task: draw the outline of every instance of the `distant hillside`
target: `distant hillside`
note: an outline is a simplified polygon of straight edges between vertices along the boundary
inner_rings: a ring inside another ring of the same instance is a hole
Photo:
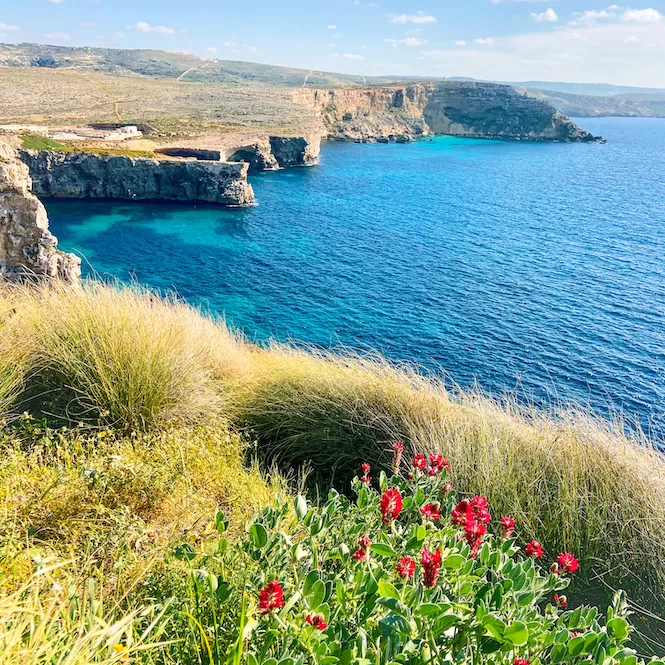
[[[0,65],[15,67],[37,67],[47,69],[76,68],[118,75],[173,79],[177,79],[189,82],[230,84],[254,82],[295,87],[302,86],[328,88],[355,85],[384,85],[394,80],[389,77],[367,77],[314,71],[239,61],[204,59],[189,54],[147,49],[115,49],[84,47],[69,47],[24,43],[19,45],[0,44]]]

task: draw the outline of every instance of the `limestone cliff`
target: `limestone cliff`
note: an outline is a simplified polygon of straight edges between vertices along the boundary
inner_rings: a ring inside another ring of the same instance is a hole
[[[250,172],[255,172],[295,166],[311,166],[317,164],[320,152],[321,134],[304,136],[289,137],[281,136],[260,136],[250,143],[233,148],[227,151],[226,157],[227,161],[235,161],[248,162]]]
[[[47,214],[43,205],[31,191],[31,180],[26,166],[19,160],[16,152],[6,144],[0,143],[0,277],[13,280],[19,280],[48,277],[61,279],[69,283],[76,283],[80,276],[80,258],[57,250],[57,240],[49,231]]]
[[[254,201],[253,191],[247,180],[248,165],[243,163],[229,163],[208,161],[162,160],[114,155],[101,155],[82,153],[69,153],[23,150],[20,157],[28,166],[33,182],[33,190],[38,196],[60,198],[94,198],[187,201],[202,201],[233,206],[250,204]]]
[[[293,91],[294,100],[318,114],[329,138],[359,141],[388,140],[407,141],[429,133],[491,138],[567,141],[590,141],[596,139],[547,103],[522,94],[510,86],[490,83],[454,81],[365,89],[320,90],[300,89]]]

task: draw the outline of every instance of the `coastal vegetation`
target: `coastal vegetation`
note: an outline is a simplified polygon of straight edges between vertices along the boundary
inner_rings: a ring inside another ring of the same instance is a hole
[[[179,301],[139,289],[84,282],[81,288],[14,286],[0,290],[0,409],[3,419],[0,476],[0,634],[1,663],[223,663],[426,663],[449,654],[463,663],[637,662],[626,639],[642,653],[663,653],[659,612],[665,591],[665,462],[646,440],[580,413],[543,411],[448,388],[441,382],[379,358],[274,345],[261,348]],[[562,574],[573,559],[562,557],[552,573],[547,568],[564,552],[575,556],[574,574]],[[635,630],[630,627],[629,606],[637,610]],[[614,589],[626,589],[630,605]]]

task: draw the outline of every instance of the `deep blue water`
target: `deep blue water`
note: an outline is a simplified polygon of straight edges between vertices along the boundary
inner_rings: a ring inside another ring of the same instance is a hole
[[[295,339],[312,343],[377,349],[392,358],[414,360],[467,386],[475,380],[492,392],[514,389],[539,401],[574,400],[604,412],[613,407],[663,430],[665,421],[665,119],[581,119],[582,126],[609,139],[606,145],[499,142],[446,137],[408,145],[326,144],[318,167],[261,174],[251,179],[259,205],[246,209],[226,210],[209,206],[100,202],[48,202],[51,225],[63,249],[80,253],[96,272],[176,291],[190,301],[213,309],[254,339]]]

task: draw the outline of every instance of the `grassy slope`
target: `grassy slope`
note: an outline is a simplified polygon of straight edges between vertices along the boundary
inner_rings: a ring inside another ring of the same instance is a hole
[[[131,432],[169,432],[174,428],[226,421],[248,433],[264,456],[286,466],[308,463],[319,477],[343,481],[366,459],[386,464],[390,442],[402,438],[411,450],[439,449],[451,460],[453,480],[459,492],[486,494],[496,511],[515,514],[523,540],[538,537],[550,552],[566,549],[578,553],[590,578],[599,573],[609,585],[629,587],[642,601],[657,607],[665,586],[665,463],[660,455],[638,447],[621,433],[582,415],[527,412],[471,394],[452,395],[440,384],[377,359],[320,355],[278,346],[263,351],[243,342],[226,329],[181,304],[163,301],[151,295],[88,284],[82,291],[6,289],[0,293],[0,390],[6,412],[28,410],[54,424],[108,428],[121,438],[111,447],[134,452],[136,484],[125,491],[116,478],[103,493],[113,504],[102,512],[120,507],[147,525],[163,522],[166,534],[182,529],[187,520],[173,518],[157,506],[169,497],[179,506],[183,495],[174,489],[183,454],[195,460],[201,445],[200,468],[208,468],[217,442],[206,432],[178,434],[170,452],[155,452],[155,444]],[[74,442],[54,443],[45,458],[40,451],[32,463],[20,447],[5,444],[13,453],[4,458],[0,495],[4,496],[5,516],[16,515],[16,533],[51,533],[56,522],[58,539],[77,552],[82,538],[72,526],[89,520],[82,502],[73,500],[83,485],[71,484],[71,496],[48,491],[44,509],[26,508],[54,483],[56,468],[82,469],[89,454],[103,470],[109,447],[78,442],[85,429],[74,432]],[[221,471],[212,496],[221,496],[226,477]],[[95,537],[113,537],[114,529],[105,527]],[[17,468],[32,469],[24,478],[17,478]],[[238,497],[252,495],[251,485],[246,485]],[[149,497],[140,506],[133,494]],[[211,509],[215,499],[202,500]],[[207,512],[197,508],[187,516]]]

